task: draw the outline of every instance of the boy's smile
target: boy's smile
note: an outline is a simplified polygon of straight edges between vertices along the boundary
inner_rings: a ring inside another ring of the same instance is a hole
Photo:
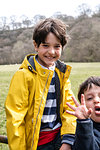
[[[84,93],[85,97],[85,101],[87,108],[92,108],[93,111],[91,117],[95,122],[100,122],[100,87],[93,84],[92,83],[92,87],[91,88],[86,90]]]
[[[59,40],[54,34],[50,32],[47,36],[45,42],[46,43],[41,43],[38,48],[36,44],[34,44],[35,48],[35,49],[38,53],[38,60],[40,64],[48,68],[51,66],[53,66],[56,61],[60,58],[62,50],[62,46]]]

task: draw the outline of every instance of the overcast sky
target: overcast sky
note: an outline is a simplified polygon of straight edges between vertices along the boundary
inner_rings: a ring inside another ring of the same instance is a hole
[[[43,15],[47,16],[45,17],[49,17],[51,16],[56,12],[61,12],[63,14],[75,16],[77,16],[77,10],[78,6],[84,3],[85,3],[93,10],[94,10],[96,6],[100,5],[100,0],[1,0],[0,3],[0,17],[3,16],[9,17],[13,15],[16,15],[18,17],[24,15],[25,15],[30,18],[31,18],[38,14]]]

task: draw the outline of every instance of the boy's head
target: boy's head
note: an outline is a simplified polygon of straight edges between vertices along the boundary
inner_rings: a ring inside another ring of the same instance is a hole
[[[85,102],[87,109],[91,108],[92,110],[91,119],[95,121],[95,122],[99,122],[100,124],[100,77],[94,77],[96,76],[92,77],[94,76],[90,77],[84,82],[80,85],[80,88],[78,94],[78,98],[81,103],[81,94],[84,94]]]
[[[38,47],[40,47],[38,46],[42,43],[45,43],[45,40],[48,34],[51,32],[59,39],[62,46],[62,48],[66,45],[68,38],[68,36],[66,32],[67,29],[66,26],[67,28],[66,24],[64,24],[61,20],[57,19],[50,18],[46,18],[46,19],[39,22],[34,29],[33,35],[33,39],[36,43]]]
[[[56,61],[60,58],[61,54],[63,48],[67,42],[66,29],[66,25],[61,21],[57,19],[48,18],[44,20],[39,23],[34,29],[33,38],[33,42],[35,50],[36,51],[38,52],[38,62],[45,67],[49,68],[50,67],[54,65]]]
[[[93,85],[93,84],[100,87],[100,77],[92,76],[90,77],[81,84],[79,90],[78,95],[78,99],[81,103],[81,94],[84,94],[85,91],[87,91],[87,89],[91,89]]]

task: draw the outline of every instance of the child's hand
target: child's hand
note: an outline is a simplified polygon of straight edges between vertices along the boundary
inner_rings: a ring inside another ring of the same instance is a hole
[[[63,143],[60,149],[61,150],[71,150],[71,146],[69,144],[65,144]]]
[[[89,110],[88,110],[86,106],[85,101],[84,94],[82,94],[81,97],[81,104],[79,104],[77,100],[73,97],[72,98],[76,106],[77,107],[70,105],[72,104],[66,103],[72,110],[75,110],[73,111],[66,110],[66,112],[77,117],[79,119],[85,119],[90,118],[92,111],[91,107]]]

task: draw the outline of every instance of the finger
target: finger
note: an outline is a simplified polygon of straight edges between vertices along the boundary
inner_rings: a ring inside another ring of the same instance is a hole
[[[67,113],[75,116],[75,112],[73,111],[66,110]]]
[[[81,94],[81,105],[85,105],[86,106],[85,102],[85,98],[84,94]]]
[[[68,107],[75,111],[76,109],[76,107],[71,105],[71,104],[67,102],[65,103],[69,106]]]
[[[72,98],[74,102],[77,107],[80,105],[79,102],[75,99],[76,98],[72,96]]]
[[[93,111],[90,107],[88,111],[88,115],[90,118]]]

